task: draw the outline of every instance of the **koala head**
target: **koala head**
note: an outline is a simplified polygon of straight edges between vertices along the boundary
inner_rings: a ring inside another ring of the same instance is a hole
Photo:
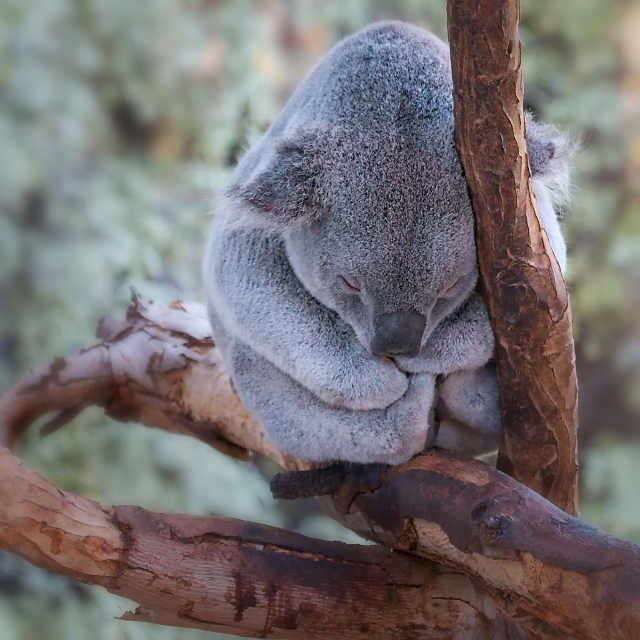
[[[352,328],[363,346],[376,355],[416,355],[439,322],[464,302],[476,285],[478,275],[474,234],[474,218],[463,172],[455,147],[452,121],[412,132],[362,131],[333,126],[301,131],[276,145],[275,150],[249,180],[231,185],[226,196],[241,201],[253,224],[269,227],[284,237],[289,261],[299,280],[313,297],[338,314]],[[539,124],[528,116],[530,160],[534,181],[550,181],[566,174],[565,141],[555,129]]]
[[[247,154],[226,193],[238,213],[238,224],[248,221],[270,228],[284,237],[289,261],[298,278],[311,295],[349,324],[364,347],[377,355],[416,355],[438,323],[468,298],[478,279],[472,208],[463,171],[455,148],[452,89],[447,47],[429,33],[393,23],[381,23],[338,45],[303,83],[262,141]],[[529,119],[532,136],[528,136],[532,172],[539,185],[557,186],[547,176],[558,175],[557,133]]]
[[[300,281],[315,298],[335,312],[352,327],[361,343],[375,355],[415,355],[440,320],[458,307],[469,295],[477,281],[473,215],[464,176],[456,154],[452,125],[427,139],[415,132],[411,135],[332,127],[303,132],[279,145],[269,164],[245,184],[229,188],[229,196],[242,199],[285,238],[288,259]]]

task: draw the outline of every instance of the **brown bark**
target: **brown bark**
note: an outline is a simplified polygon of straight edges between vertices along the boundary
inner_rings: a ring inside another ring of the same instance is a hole
[[[388,546],[444,564],[467,575],[493,598],[498,609],[517,623],[543,637],[608,638],[634,638],[640,629],[640,548],[607,535],[565,513],[509,477],[481,463],[435,451],[387,472],[378,488],[361,491],[345,483],[327,503],[334,516],[353,529]],[[30,394],[39,399],[38,412],[53,408],[73,412],[85,403],[81,394],[73,398],[69,391],[72,387],[95,398],[120,416],[173,431],[178,426],[213,444],[228,441],[238,450],[251,449],[272,457],[290,469],[304,468],[300,461],[281,455],[244,408],[236,414],[229,408],[240,406],[205,328],[198,322],[205,310],[195,305],[179,305],[171,309],[137,299],[126,322],[101,345],[56,362],[54,376],[50,367],[31,375],[0,399],[0,425],[13,439],[35,415]],[[87,359],[86,354],[100,350],[104,357]],[[194,326],[203,330],[190,336]]]
[[[517,638],[509,632],[512,627],[496,609],[489,597],[461,573],[375,546],[364,546],[320,541],[267,526],[224,518],[161,514],[130,506],[104,507],[92,501],[58,490],[42,477],[25,469],[7,449],[0,450],[0,547],[10,549],[37,564],[86,583],[102,585],[113,593],[136,600],[141,606],[122,616],[126,619],[217,631],[252,637],[343,639],[399,638],[408,640],[457,637]]]
[[[523,626],[544,637],[595,639],[636,638],[640,632],[640,547],[613,537],[568,514],[512,478],[477,461],[464,459],[442,451],[423,454],[403,466],[389,469],[378,489],[356,496],[350,508],[350,526],[357,530],[361,519],[368,534],[374,533],[380,542],[462,570],[468,575],[475,576],[493,597],[499,609]]]
[[[253,452],[260,452],[286,468],[296,469],[296,461],[288,458],[272,443],[236,395],[219,353],[212,346],[209,323],[203,305],[175,303],[168,307],[133,295],[134,303],[130,308],[124,323],[108,317],[101,321],[97,334],[102,342],[70,356],[57,358],[40,369],[30,372],[0,397],[0,444],[12,448],[26,428],[38,417],[51,413],[55,415],[43,428],[48,433],[90,404],[100,406],[115,419],[136,421],[172,432],[190,435],[202,440],[229,455],[245,459]]]
[[[520,42],[518,34],[519,0],[448,0],[448,23],[454,90],[456,139],[473,203],[481,278],[496,338],[496,350],[503,416],[504,435],[498,461],[499,467],[570,513],[577,513],[577,386],[569,298],[560,269],[537,217],[526,148]]]

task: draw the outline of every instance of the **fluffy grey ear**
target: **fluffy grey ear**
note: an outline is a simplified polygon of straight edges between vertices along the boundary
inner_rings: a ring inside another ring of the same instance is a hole
[[[552,125],[537,122],[531,113],[526,113],[526,137],[529,160],[532,177],[538,180],[549,190],[555,204],[561,203],[568,198],[569,182],[569,161],[574,150],[574,146],[566,135],[562,134],[557,128]]]
[[[225,195],[231,199],[243,201],[251,206],[251,213],[263,223],[280,227],[318,213],[320,206],[318,195],[318,177],[321,165],[318,155],[317,135],[313,133],[305,133],[279,142],[267,161],[259,166],[247,180],[233,183],[227,188]]]

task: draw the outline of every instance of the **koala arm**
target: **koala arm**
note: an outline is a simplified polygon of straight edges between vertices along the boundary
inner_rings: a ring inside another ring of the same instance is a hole
[[[402,362],[398,365],[408,371],[425,371],[446,376],[436,390],[436,415],[438,422],[438,431],[434,444],[439,447],[457,451],[472,456],[488,453],[498,448],[501,432],[499,394],[495,366],[492,359],[494,348],[494,338],[485,304],[479,294],[473,293],[467,301],[455,312],[443,320],[436,328],[417,357]]]
[[[425,372],[436,374],[449,374],[458,370],[468,370],[483,366],[492,357],[494,349],[494,337],[485,303],[478,293],[474,292],[457,310],[445,318],[433,331],[417,356],[413,357],[397,357],[396,361],[401,369],[410,373]]]
[[[325,462],[337,460],[364,463],[400,464],[424,448],[431,424],[429,418],[434,395],[435,377],[426,373],[410,376],[407,392],[388,408],[365,411],[353,411],[330,406],[311,393],[248,346],[236,339],[231,347],[230,358],[233,379],[242,401],[257,418],[271,439],[286,452],[306,460]]]
[[[216,324],[224,326],[231,335],[236,337],[326,403],[332,406],[356,410],[380,409],[389,406],[406,392],[408,384],[407,378],[390,359],[371,357],[360,344],[351,329],[336,314],[319,303],[306,291],[295,275],[289,264],[282,239],[277,235],[256,227],[229,229],[214,229],[209,252],[205,265],[210,309],[215,310]]]

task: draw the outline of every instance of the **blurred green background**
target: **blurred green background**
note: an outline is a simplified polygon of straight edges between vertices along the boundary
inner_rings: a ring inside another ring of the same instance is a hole
[[[147,296],[167,302],[177,298],[201,300],[200,263],[206,231],[218,191],[243,150],[265,130],[305,71],[338,39],[378,18],[400,18],[427,26],[443,37],[445,30],[445,1],[313,1],[132,0],[0,0],[0,389],[7,386],[29,367],[93,342],[97,319],[106,314],[123,317],[132,284]],[[640,5],[629,0],[567,2],[540,0],[523,3],[521,28],[527,105],[542,119],[553,121],[582,141],[575,163],[573,195],[564,224],[570,248],[570,273],[581,396],[582,516],[621,537],[640,541],[640,512],[636,492],[640,477],[640,233]],[[234,516],[295,529],[316,536],[357,540],[304,501],[284,508],[271,500],[264,477],[271,471],[265,462],[253,465],[230,460],[197,441],[107,420],[99,411],[88,410],[64,429],[41,441],[35,428],[19,450],[26,463],[64,487],[108,503],[133,503],[157,510]],[[114,621],[131,603],[40,571],[7,554],[0,554],[0,639],[205,638],[205,633]]]

